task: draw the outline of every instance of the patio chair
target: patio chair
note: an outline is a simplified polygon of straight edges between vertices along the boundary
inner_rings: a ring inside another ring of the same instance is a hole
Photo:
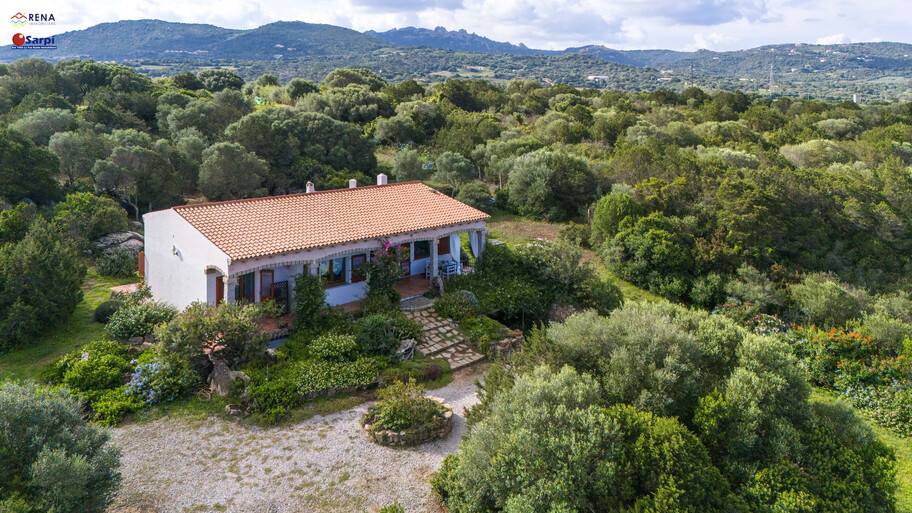
[[[445,261],[442,266],[441,273],[442,276],[447,279],[453,275],[458,274],[458,263],[454,261]]]

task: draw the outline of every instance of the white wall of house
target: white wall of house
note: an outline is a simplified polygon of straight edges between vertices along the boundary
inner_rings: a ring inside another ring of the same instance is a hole
[[[326,303],[332,306],[345,304],[363,299],[367,295],[368,288],[366,280],[355,283],[333,286],[326,289]]]
[[[169,209],[150,213],[143,215],[145,238],[145,280],[151,289],[154,299],[169,303],[182,310],[195,301],[205,301],[210,295],[209,289],[211,281],[212,292],[214,296],[214,282],[206,272],[208,266],[224,271],[228,268],[229,257],[204,236],[174,210]]]

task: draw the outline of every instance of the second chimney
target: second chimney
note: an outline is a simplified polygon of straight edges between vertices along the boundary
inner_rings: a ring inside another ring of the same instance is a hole
[[[350,179],[349,182],[349,188],[352,189],[356,188],[357,186],[357,180],[355,179]]]
[[[315,187],[313,183],[313,182],[308,181],[306,184],[306,191],[307,193],[311,193],[315,192]]]
[[[377,175],[377,185],[387,185],[387,175],[381,173]]]

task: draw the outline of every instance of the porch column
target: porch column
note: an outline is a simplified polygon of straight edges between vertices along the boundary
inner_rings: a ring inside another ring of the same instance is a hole
[[[431,278],[437,277],[438,273],[438,263],[439,259],[438,254],[438,249],[439,239],[435,238],[431,240],[430,249],[430,261],[428,265],[430,266],[430,272],[429,274]]]
[[[226,301],[231,302],[236,301],[235,292],[235,288],[237,284],[237,280],[236,276],[231,275],[226,277],[225,294]]]
[[[344,257],[345,275],[345,283],[351,283],[352,274],[351,263],[351,256]]]
[[[229,302],[229,291],[231,288],[231,284],[229,276],[221,276],[216,278],[222,280],[223,290],[223,297],[221,298],[225,303]]]
[[[259,269],[254,272],[254,303],[260,303],[261,287],[261,274]]]
[[[478,250],[479,254],[479,258],[484,252],[486,235],[486,229],[482,229],[477,231],[477,235],[479,248]]]
[[[319,272],[319,262],[317,261],[310,261],[307,265],[309,274],[315,276],[317,276]]]

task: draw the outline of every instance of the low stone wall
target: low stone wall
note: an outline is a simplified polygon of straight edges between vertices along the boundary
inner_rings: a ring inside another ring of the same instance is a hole
[[[370,429],[372,425],[365,423],[362,427],[365,433],[370,440],[380,445],[391,447],[407,447],[421,444],[444,438],[449,434],[452,428],[453,420],[452,408],[441,400],[434,397],[430,398],[439,401],[446,409],[444,415],[433,423],[409,430],[402,431],[380,430],[372,433]]]

